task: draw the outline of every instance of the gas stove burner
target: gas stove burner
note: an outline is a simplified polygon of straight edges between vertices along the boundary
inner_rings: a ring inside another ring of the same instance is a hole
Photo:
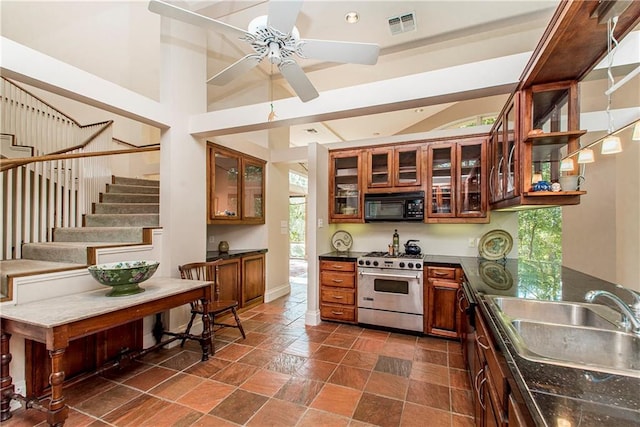
[[[411,254],[401,253],[395,256],[383,251],[376,252],[370,252],[364,255],[363,258],[392,258],[419,259],[423,259],[424,255],[420,254]]]
[[[359,267],[368,268],[407,270],[422,270],[423,265],[422,261],[425,255],[419,255],[402,253],[395,256],[388,253],[389,252],[370,252],[359,258],[357,262]]]

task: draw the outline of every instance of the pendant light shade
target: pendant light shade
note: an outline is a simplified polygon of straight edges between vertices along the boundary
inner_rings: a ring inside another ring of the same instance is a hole
[[[602,145],[601,152],[603,154],[613,154],[618,153],[622,151],[622,147],[620,138],[612,135],[607,137],[602,141]]]
[[[638,123],[635,123],[632,136],[632,140],[636,141],[640,141],[640,122],[636,122]]]
[[[560,167],[561,172],[568,172],[573,171],[575,167],[573,158],[570,157],[563,160],[562,161]]]
[[[590,148],[586,148],[579,152],[577,161],[579,164],[592,163],[595,161],[593,150],[589,149]]]

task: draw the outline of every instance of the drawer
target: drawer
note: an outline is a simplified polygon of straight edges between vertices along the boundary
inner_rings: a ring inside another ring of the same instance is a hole
[[[349,305],[355,305],[355,291],[344,290],[339,288],[327,289],[323,288],[321,291],[321,302],[326,303],[333,303]]]
[[[355,322],[356,318],[355,313],[355,307],[350,307],[335,305],[321,305],[320,312],[321,310],[321,318],[331,320],[338,320],[342,321]]]
[[[349,288],[355,288],[355,273],[347,273],[328,271],[321,271],[320,278],[320,282],[322,286],[342,287]]]
[[[429,266],[427,269],[427,276],[430,278],[434,278],[452,280],[457,280],[457,268],[451,267],[433,267]]]
[[[480,313],[476,310],[476,326],[477,332],[476,341],[478,346],[478,350],[484,355],[488,369],[487,370],[491,378],[491,382],[496,392],[496,397],[499,401],[503,412],[506,412],[508,401],[508,385],[507,380],[508,372],[502,354],[497,351],[491,335]]]
[[[320,260],[320,269],[322,272],[326,270],[331,271],[355,272],[355,262],[338,261],[334,261]]]

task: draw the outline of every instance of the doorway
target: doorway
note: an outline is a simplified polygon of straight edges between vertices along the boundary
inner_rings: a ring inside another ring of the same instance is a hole
[[[291,195],[289,198],[289,274],[291,284],[307,284],[307,264],[305,244],[306,212],[306,195]]]

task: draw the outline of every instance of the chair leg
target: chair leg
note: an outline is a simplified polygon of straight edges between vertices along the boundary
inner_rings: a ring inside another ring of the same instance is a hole
[[[190,333],[190,330],[194,321],[196,314],[195,312],[192,312],[191,317],[188,323],[185,333],[185,335],[187,335]],[[180,343],[181,348],[183,348],[187,338],[186,339],[186,336],[181,340],[181,345]]]
[[[242,325],[236,311],[235,307],[232,307],[232,312],[234,316],[239,329],[244,340],[245,338],[246,340],[246,335]]]

